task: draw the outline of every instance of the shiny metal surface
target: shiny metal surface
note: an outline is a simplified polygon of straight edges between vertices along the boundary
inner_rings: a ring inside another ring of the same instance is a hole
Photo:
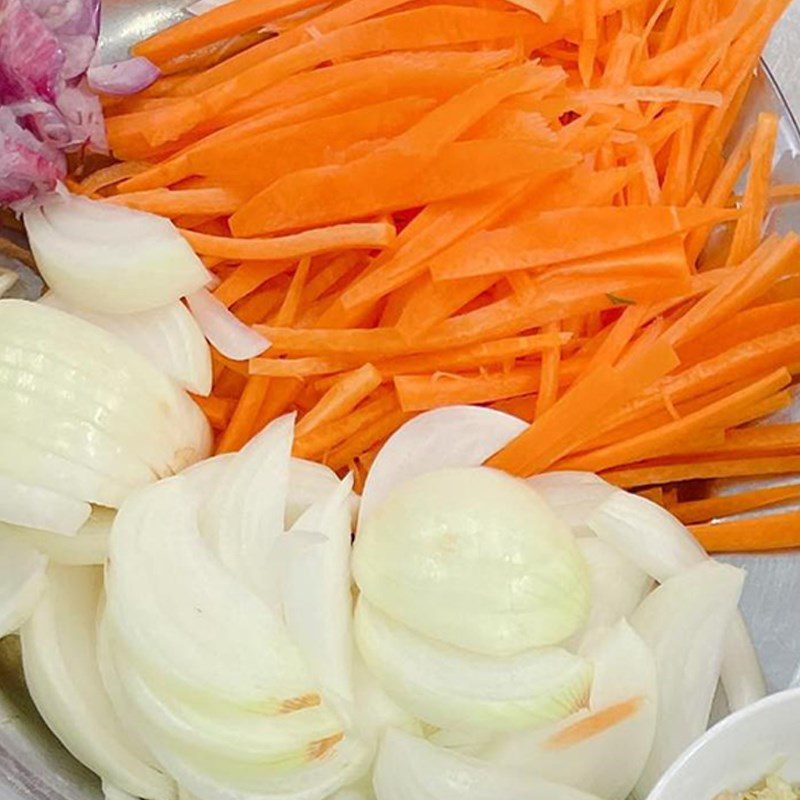
[[[26,693],[21,675],[17,637],[8,637],[0,642],[0,800],[100,800],[102,796],[97,778],[73,760],[41,722]],[[772,692],[800,679],[800,552],[768,555],[728,557],[724,559],[747,569],[748,573],[742,604]],[[101,29],[101,61],[108,62],[125,58],[132,43],[185,17],[184,7],[192,0],[103,0],[103,17]],[[774,110],[781,116],[778,178],[783,181],[800,182],[800,132],[785,100],[766,72],[755,82],[744,117],[752,121],[759,110]],[[778,82],[788,88],[792,108],[800,112],[800,0],[795,0],[785,20],[781,23],[767,51],[768,61],[776,67]],[[800,203],[775,208],[770,223],[777,230],[800,229]],[[727,492],[739,485],[720,483],[711,487],[714,492]],[[800,396],[792,413],[800,421]]]

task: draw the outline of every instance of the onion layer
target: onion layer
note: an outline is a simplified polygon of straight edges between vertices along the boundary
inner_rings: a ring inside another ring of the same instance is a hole
[[[47,558],[31,547],[22,542],[0,537],[0,563],[2,567],[0,574],[0,638],[17,630],[32,613],[46,586],[46,578]]]
[[[201,288],[208,281],[208,273],[200,260],[170,221],[156,215],[66,194],[53,194],[24,213],[25,227],[36,262],[47,284],[70,303],[88,310],[109,313],[133,313],[161,307]]]

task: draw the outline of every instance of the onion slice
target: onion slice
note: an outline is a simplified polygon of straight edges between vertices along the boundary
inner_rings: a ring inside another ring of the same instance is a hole
[[[90,516],[91,508],[89,504],[59,494],[41,487],[27,485],[0,473],[0,522],[46,531],[67,536],[74,536]]]
[[[49,286],[73,305],[105,313],[134,313],[164,306],[205,286],[209,273],[170,220],[151,214],[63,193],[50,195],[38,205],[27,210],[23,217],[31,248],[42,275]]]
[[[47,531],[12,525],[0,522],[0,541],[7,539],[28,547],[32,547],[55,563],[72,566],[101,565],[105,562],[108,549],[108,539],[115,512],[111,509],[100,507],[94,507],[88,520],[73,537]]]
[[[49,587],[36,611],[21,631],[23,662],[27,684],[36,705],[51,729],[77,758],[102,777],[132,795],[150,800],[169,800],[175,789],[170,779],[150,763],[123,731],[104,691],[96,659],[96,624],[97,606],[102,588],[102,570],[89,567],[52,567],[50,573]]]
[[[658,718],[654,743],[645,767],[636,785],[635,796],[645,798],[663,772],[684,749],[705,731],[714,694],[719,678],[726,632],[735,614],[744,579],[743,570],[708,560],[667,580],[646,598],[631,619],[632,624],[654,653],[658,678]]]
[[[666,510],[653,502],[618,489],[595,511],[588,524],[598,537],[614,547],[660,583],[707,560],[708,556],[686,527]],[[742,708],[766,695],[765,682],[757,656],[741,613],[737,611],[728,632],[721,676],[731,711]]]
[[[0,537],[0,563],[2,567],[0,574],[0,638],[16,631],[32,613],[45,589],[46,581],[47,558],[30,546],[18,541]]]
[[[252,328],[244,324],[222,303],[205,289],[201,289],[187,296],[189,307],[195,319],[209,342],[224,356],[236,361],[244,361],[260,355],[270,347],[270,342]]]
[[[587,696],[592,674],[591,665],[584,659],[560,648],[544,648],[529,650],[514,656],[498,658],[473,653],[422,637],[386,616],[362,597],[358,601],[355,623],[356,641],[366,664],[394,700],[408,712],[434,726],[461,730],[504,731],[524,728],[565,717],[579,708]]]
[[[113,334],[137,351],[167,375],[171,376],[186,390],[205,397],[210,393],[212,382],[212,369],[210,349],[202,332],[185,305],[180,300],[152,310],[129,314],[107,314],[87,311],[72,304],[52,291],[44,295],[39,302],[79,317]]]
[[[477,406],[451,406],[420,414],[399,428],[387,441],[372,464],[362,495],[359,524],[380,505],[398,485],[416,476],[450,467],[465,467],[478,466],[525,429],[526,425],[523,421],[509,414]]]
[[[638,779],[648,757],[655,733],[657,702],[656,666],[650,649],[628,623],[622,620],[595,639],[582,653],[593,664],[594,674],[588,709],[584,709],[556,724],[541,729],[508,734],[487,751],[491,761],[599,795],[606,800],[625,800]]]
[[[375,766],[373,781],[377,800],[468,800],[566,800],[599,800],[592,795],[564,785],[560,785],[522,771],[492,764],[438,747],[424,740],[396,730],[390,730],[384,737]]]
[[[127,95],[136,93],[150,86],[161,74],[159,68],[147,59],[143,57],[134,57],[123,61],[107,64],[90,66],[87,73],[87,77],[90,88],[95,92],[102,94],[119,95]]]

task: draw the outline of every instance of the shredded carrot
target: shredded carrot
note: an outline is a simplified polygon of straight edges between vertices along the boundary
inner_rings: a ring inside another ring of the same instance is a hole
[[[670,512],[685,524],[694,524],[768,507],[800,498],[800,484],[793,484],[730,494],[713,496],[702,500],[680,502],[669,506]]]
[[[757,552],[795,548],[800,546],[800,510],[781,514],[772,514],[762,517],[690,526],[690,530],[702,545],[711,553],[724,552]]]
[[[573,746],[601,733],[637,713],[645,701],[643,697],[634,697],[609,706],[591,714],[563,728],[545,740],[544,745],[546,749],[556,750]]]
[[[197,400],[216,430],[219,450],[237,449],[272,419],[291,410],[299,414],[296,454],[326,462],[362,482],[383,441],[413,414],[448,403],[470,403],[499,408],[531,425],[488,463],[524,476],[553,466],[595,469],[668,505],[677,502],[668,482],[763,473],[780,475],[797,468],[800,428],[777,423],[750,426],[791,402],[787,381],[800,373],[800,245],[795,235],[763,235],[770,205],[800,196],[797,185],[770,183],[778,120],[766,112],[750,128],[738,123],[761,51],[788,0],[662,0],[648,4],[632,0],[334,0],[234,0],[163,31],[133,47],[161,67],[162,77],[135,97],[103,98],[110,146],[120,162],[68,180],[71,191],[171,218],[218,281],[214,293],[243,323],[256,326],[274,343],[269,352],[244,364],[212,354],[213,394]],[[680,514],[739,513],[774,496],[768,493],[705,506],[677,503]]]

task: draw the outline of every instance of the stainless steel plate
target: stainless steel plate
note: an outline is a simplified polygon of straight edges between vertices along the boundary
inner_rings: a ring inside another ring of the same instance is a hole
[[[75,761],[49,732],[38,716],[25,690],[20,668],[17,637],[8,637],[0,642],[0,800],[102,800],[98,779]],[[800,649],[800,552],[765,555],[730,556],[723,559],[745,568],[749,572],[742,603],[766,676],[770,691],[782,689],[799,679]],[[126,58],[130,44],[186,16],[183,9],[190,0],[103,0],[104,13],[101,42],[102,60],[107,62]],[[776,170],[779,181],[800,182],[800,131],[781,93],[768,71],[764,69],[753,86],[743,116],[742,125],[751,123],[759,111],[773,111],[780,116],[779,152]],[[788,34],[778,31],[781,42],[773,45],[772,54],[785,70],[797,65],[797,30]],[[800,229],[800,204],[780,206],[773,211],[770,223],[776,230]],[[717,484],[710,487],[715,492],[730,491],[743,483]],[[792,410],[792,418],[800,420],[800,397]],[[800,18],[800,0],[794,10]]]

